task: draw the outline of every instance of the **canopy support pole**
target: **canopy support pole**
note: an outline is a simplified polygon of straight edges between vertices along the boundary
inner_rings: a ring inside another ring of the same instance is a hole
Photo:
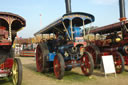
[[[83,25],[84,37],[85,35],[85,28],[84,19],[83,21]]]
[[[12,31],[11,27],[11,24],[9,24],[9,38],[8,38],[11,42],[12,40],[12,34],[11,29]]]
[[[73,41],[73,29],[72,24],[72,20],[70,21],[71,31],[71,37]]]
[[[70,40],[71,40],[71,38],[67,29],[63,21],[62,20],[63,27],[64,25],[65,30],[67,33]]]

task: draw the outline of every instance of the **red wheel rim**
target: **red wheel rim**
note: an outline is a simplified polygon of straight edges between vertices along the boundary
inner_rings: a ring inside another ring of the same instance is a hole
[[[87,51],[92,54],[94,63],[96,66],[96,59],[97,53],[96,55],[96,50],[94,49],[90,46],[89,46],[85,48],[86,50]]]
[[[120,73],[122,69],[122,63],[121,56],[117,53],[113,53],[114,61],[117,74],[118,73]]]
[[[86,54],[85,53],[81,59],[81,66],[82,72],[86,75],[88,75],[90,71],[90,65],[91,67],[90,62],[88,57],[90,57]]]
[[[124,56],[124,61],[125,67],[125,71],[128,71],[128,56]]]
[[[124,56],[125,63],[123,64],[128,65],[128,56]]]
[[[60,74],[60,70],[61,66],[60,67],[60,62],[57,55],[56,54],[54,61],[54,71],[56,78],[59,78]]]
[[[42,53],[40,46],[38,44],[36,51],[36,61],[37,71],[40,72],[42,71],[43,67],[43,58],[41,53]]]

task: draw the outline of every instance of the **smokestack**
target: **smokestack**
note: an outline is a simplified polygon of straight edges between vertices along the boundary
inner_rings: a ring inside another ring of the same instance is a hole
[[[125,9],[125,1],[123,0],[119,0],[119,4],[120,14],[120,21],[125,21],[126,20]]]
[[[66,8],[66,14],[68,14],[72,12],[71,9],[71,0],[65,0]]]

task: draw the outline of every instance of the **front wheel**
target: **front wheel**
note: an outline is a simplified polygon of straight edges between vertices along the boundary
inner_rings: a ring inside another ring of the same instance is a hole
[[[12,80],[14,85],[21,85],[22,81],[22,65],[20,59],[16,58],[15,58],[13,62],[12,71]]]
[[[63,56],[59,53],[57,53],[54,59],[53,66],[54,64],[54,72],[57,79],[62,79],[64,75],[65,67],[64,69],[65,64],[64,66],[64,61]]]
[[[89,76],[93,73],[94,65],[93,59],[91,54],[88,52],[84,52],[84,53],[81,59],[81,69],[85,76]]]

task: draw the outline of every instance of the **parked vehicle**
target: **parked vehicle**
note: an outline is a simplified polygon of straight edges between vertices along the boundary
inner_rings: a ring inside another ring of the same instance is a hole
[[[72,68],[77,67],[81,67],[82,72],[87,76],[91,75],[93,72],[94,65],[92,57],[92,55],[84,49],[87,45],[87,42],[84,41],[83,36],[84,34],[85,36],[85,25],[93,22],[94,20],[94,16],[90,14],[81,12],[71,12],[71,5],[70,0],[66,0],[66,4],[67,12],[59,19],[55,21],[41,30],[39,32],[35,33],[35,36],[39,34],[52,34],[56,35],[56,38],[51,39],[47,40],[41,40],[43,41],[39,43],[36,50],[36,61],[37,71],[40,72],[46,72],[49,70],[54,69],[54,73],[57,79],[62,79],[64,75],[64,71],[70,71]],[[84,30],[81,29],[82,26]]]
[[[14,85],[21,85],[22,79],[22,65],[20,59],[16,58],[15,59],[14,50],[12,46],[13,44],[18,31],[22,28],[25,27],[26,23],[24,19],[25,18],[23,18],[18,15],[12,13],[6,12],[0,12],[0,77],[3,77],[1,78],[6,77],[11,78]]]
[[[29,57],[35,57],[35,49],[34,44],[30,43],[22,43],[22,49],[20,51],[20,56]]]
[[[89,41],[90,43],[91,44],[86,47],[86,49],[87,51],[92,54],[95,66],[97,67],[100,63],[101,65],[102,59],[101,61],[101,56],[106,55],[113,55],[114,61],[115,66],[117,74],[118,73],[120,73],[124,71],[124,68],[126,66],[128,66],[128,20],[126,20],[125,11],[125,4],[124,0],[119,0],[120,8],[120,22],[112,24],[106,26],[100,27],[96,29],[91,30],[90,33],[94,35],[95,39],[96,38],[98,34],[99,38],[92,40],[94,41]],[[125,68],[127,70],[128,72],[128,68]]]

